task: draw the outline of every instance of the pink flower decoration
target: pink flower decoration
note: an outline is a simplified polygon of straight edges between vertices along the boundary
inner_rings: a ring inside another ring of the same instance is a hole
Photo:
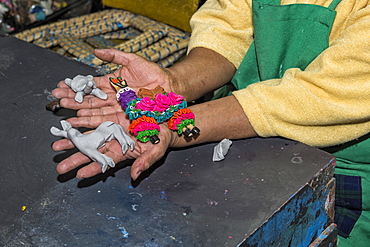
[[[195,116],[193,112],[189,113],[186,113],[181,115],[177,118],[176,118],[174,122],[175,124],[175,126],[181,123],[181,121],[185,120],[186,119],[195,119]]]
[[[171,103],[169,104],[173,105],[177,105],[181,103],[184,99],[184,97],[180,95],[178,95],[173,92],[169,92],[168,94],[168,98],[169,98]]]
[[[160,126],[157,124],[150,123],[144,122],[140,122],[140,123],[136,125],[134,129],[131,131],[136,135],[138,135],[138,132],[148,130],[153,130],[158,129],[156,130],[160,131]]]
[[[157,94],[155,98],[155,101],[156,105],[153,110],[156,111],[162,112],[166,111],[169,107],[171,103],[171,101],[166,95],[162,94]]]
[[[136,106],[137,109],[140,109],[144,111],[153,111],[155,107],[155,105],[156,103],[148,97],[145,97],[141,99],[140,102],[137,103]]]

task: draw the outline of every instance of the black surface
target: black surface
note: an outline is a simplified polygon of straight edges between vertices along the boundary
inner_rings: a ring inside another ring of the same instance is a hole
[[[133,184],[129,176],[130,162],[123,163],[114,171],[89,179],[79,180],[73,178],[73,173],[61,176],[55,172],[56,163],[70,153],[54,153],[50,146],[57,138],[49,133],[50,126],[58,126],[64,115],[73,115],[68,111],[59,111],[57,115],[45,110],[45,105],[50,102],[49,93],[60,80],[80,74],[96,74],[95,69],[11,37],[0,37],[1,122],[0,127],[2,156],[0,170],[0,246],[213,246],[235,246],[250,234],[266,220],[294,193],[331,160],[332,156],[302,144],[282,139],[252,139],[235,141],[226,159],[220,162],[212,162],[213,143],[188,149],[172,151],[137,183]],[[22,212],[22,206],[27,206],[26,210]]]

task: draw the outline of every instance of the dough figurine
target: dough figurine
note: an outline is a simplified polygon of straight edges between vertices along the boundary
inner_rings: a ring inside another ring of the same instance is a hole
[[[65,79],[65,83],[69,86],[70,86],[73,91],[76,92],[75,100],[80,103],[84,102],[83,101],[83,97],[86,95],[90,94],[94,95],[99,98],[105,100],[107,99],[107,95],[97,87],[92,75],[82,76],[83,75],[78,75],[73,78],[74,79],[67,78]]]
[[[71,124],[66,121],[62,120],[61,123],[63,130],[53,127],[49,130],[53,135],[63,137],[70,139],[79,150],[84,154],[94,161],[98,162],[98,163],[102,168],[102,172],[104,173],[108,166],[113,167],[116,165],[113,159],[99,152],[98,149],[104,146],[106,142],[116,139],[122,147],[122,153],[125,154],[129,146],[132,151],[135,145],[134,141],[126,134],[123,128],[119,125],[109,121],[103,123],[97,128],[92,132],[88,134],[84,134],[80,133],[77,129],[72,128]]]
[[[121,88],[117,93],[117,99],[125,110],[126,113],[131,121],[129,129],[136,137],[139,141],[144,142],[150,141],[154,144],[159,143],[160,139],[158,137],[160,129],[159,124],[168,121],[168,127],[179,134],[183,134],[187,137],[191,137],[199,134],[200,130],[195,125],[195,117],[192,111],[187,108],[187,104],[183,97],[172,92],[166,93],[162,87],[158,86],[154,89],[150,90],[143,88],[139,89],[137,96],[135,91],[128,87],[126,81],[119,77],[117,78],[110,78],[112,85],[116,88]]]

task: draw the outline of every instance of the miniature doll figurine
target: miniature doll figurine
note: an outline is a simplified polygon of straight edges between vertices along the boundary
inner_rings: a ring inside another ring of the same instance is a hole
[[[119,125],[109,121],[105,122],[98,126],[99,127],[92,132],[87,134],[82,134],[76,129],[72,128],[71,124],[66,121],[62,120],[61,123],[63,130],[53,127],[50,130],[53,135],[63,137],[70,139],[79,150],[84,154],[94,161],[98,162],[98,163],[102,168],[102,172],[104,173],[108,166],[113,167],[116,165],[113,159],[99,152],[98,149],[104,146],[106,142],[116,139],[122,147],[122,152],[124,155],[127,151],[129,145],[131,152],[134,148],[135,144],[133,140],[126,134],[123,128]]]
[[[183,97],[172,92],[166,93],[162,87],[158,86],[154,89],[150,90],[143,88],[139,90],[137,96],[133,89],[128,87],[126,81],[119,77],[117,78],[110,78],[112,85],[116,88],[121,88],[117,93],[117,99],[125,110],[126,113],[131,121],[129,129],[136,137],[139,141],[144,142],[150,141],[154,144],[159,143],[160,140],[158,136],[160,129],[159,124],[168,121],[168,126],[172,131],[177,131],[179,135],[183,133],[187,137],[191,137],[199,134],[200,130],[196,127],[194,121],[195,117],[193,112],[187,108],[187,104]]]
[[[83,97],[86,95],[90,94],[94,95],[99,98],[105,100],[107,99],[107,95],[97,87],[92,75],[82,76],[83,75],[78,75],[73,78],[74,79],[67,78],[65,79],[65,83],[69,86],[70,86],[73,91],[76,92],[75,100],[80,103],[84,102],[83,101]]]

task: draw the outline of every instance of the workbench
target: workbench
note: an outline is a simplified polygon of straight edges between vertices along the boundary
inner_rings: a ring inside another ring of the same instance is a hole
[[[49,133],[50,126],[59,126],[62,119],[75,114],[72,110],[62,109],[55,113],[45,110],[45,105],[52,101],[51,92],[60,80],[80,74],[98,75],[94,68],[44,49],[9,36],[1,36],[0,41],[0,103],[1,162],[0,169],[0,246],[159,246],[264,246],[324,246],[335,241],[335,227],[333,220],[334,157],[325,152],[294,141],[278,138],[256,138],[234,141],[225,159],[218,162],[212,162],[213,148],[218,143],[210,143],[190,148],[169,150],[166,156],[134,182],[129,177],[132,161],[125,161],[103,174],[87,179],[75,179],[76,170],[60,176],[55,170],[56,164],[76,150],[55,153],[51,148],[51,144],[58,139]]]

